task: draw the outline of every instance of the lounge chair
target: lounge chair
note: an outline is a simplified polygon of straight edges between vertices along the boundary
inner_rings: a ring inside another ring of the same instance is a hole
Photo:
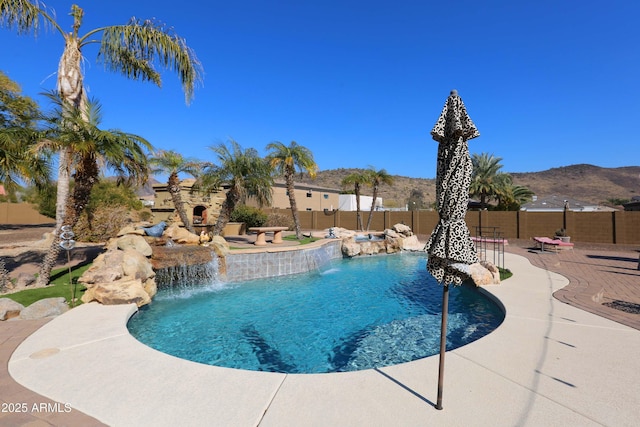
[[[533,240],[537,242],[542,252],[545,250],[545,245],[550,246],[553,250],[557,252],[560,248],[565,249],[573,249],[574,244],[569,242],[564,242],[559,239],[551,239],[547,237],[534,237]]]

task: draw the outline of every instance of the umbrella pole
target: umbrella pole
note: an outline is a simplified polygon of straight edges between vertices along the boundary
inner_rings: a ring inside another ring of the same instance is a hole
[[[447,320],[448,310],[448,304],[449,284],[445,284],[443,288],[442,320],[441,323],[440,351],[439,370],[438,382],[437,401],[435,408],[439,410],[443,410],[442,403],[443,382],[444,370],[444,365],[446,349]]]

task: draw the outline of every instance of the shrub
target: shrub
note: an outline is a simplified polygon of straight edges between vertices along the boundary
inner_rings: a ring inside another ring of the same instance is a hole
[[[259,227],[264,225],[267,220],[267,215],[263,211],[258,208],[253,207],[244,205],[240,205],[235,208],[230,217],[230,222],[244,222],[247,228],[252,227]]]
[[[86,211],[81,215],[77,223],[74,227],[75,239],[79,241],[88,242],[104,242],[116,236],[119,231],[126,225],[137,220],[135,211],[131,211],[121,206],[106,206],[97,209],[90,214]]]
[[[271,227],[288,227],[288,231],[294,230],[295,226],[293,219],[290,215],[286,215],[281,213],[272,213],[268,215],[265,225]]]

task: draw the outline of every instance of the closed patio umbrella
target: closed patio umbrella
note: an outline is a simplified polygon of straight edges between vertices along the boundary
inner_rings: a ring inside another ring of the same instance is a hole
[[[444,357],[446,350],[446,333],[449,284],[460,285],[464,279],[469,277],[469,265],[478,262],[476,250],[465,221],[473,166],[470,158],[467,141],[478,136],[479,132],[468,115],[465,107],[456,90],[452,90],[439,118],[431,132],[432,138],[439,142],[437,160],[436,185],[436,198],[439,221],[432,233],[425,249],[428,255],[427,269],[443,286],[443,299],[438,390],[436,409],[442,409],[442,395],[444,368]]]

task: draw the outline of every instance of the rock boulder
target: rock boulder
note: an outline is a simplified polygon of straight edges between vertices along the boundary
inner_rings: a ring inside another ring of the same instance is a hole
[[[152,248],[142,235],[128,234],[123,236],[122,236],[117,239],[117,247],[121,250],[132,249],[147,257],[152,256]]]
[[[25,307],[21,304],[16,302],[9,298],[0,298],[0,321],[8,320],[14,318],[19,317],[21,312]]]
[[[147,292],[140,279],[134,279],[130,280],[121,280],[116,282],[105,284],[103,283],[88,287],[81,299],[85,304],[94,300],[106,305],[112,305],[136,303],[138,307],[147,304],[151,302],[151,296]]]
[[[43,318],[57,316],[69,310],[69,307],[63,297],[58,297],[56,298],[49,298],[40,300],[35,302],[22,310],[19,317],[24,320],[42,319]]]
[[[191,245],[198,245],[200,242],[200,236],[190,232],[184,228],[180,227],[176,222],[166,229],[163,235],[164,236],[173,240],[175,243]]]

